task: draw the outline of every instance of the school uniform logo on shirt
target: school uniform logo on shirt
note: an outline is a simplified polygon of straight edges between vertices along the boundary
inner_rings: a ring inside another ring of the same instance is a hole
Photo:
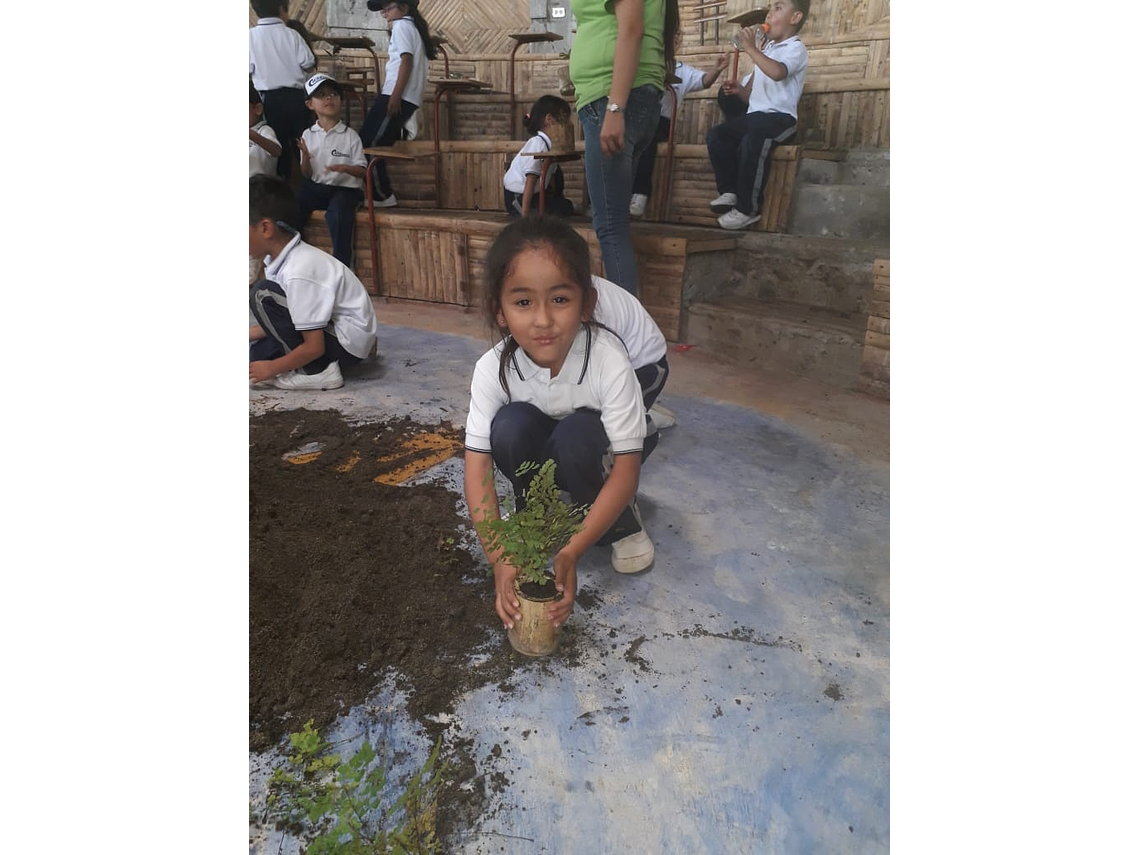
[[[340,152],[334,147],[331,151],[331,155],[333,156],[346,157],[350,157],[350,154]]]

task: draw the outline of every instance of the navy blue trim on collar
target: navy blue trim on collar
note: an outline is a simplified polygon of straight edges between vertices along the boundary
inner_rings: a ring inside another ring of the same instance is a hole
[[[591,325],[588,323],[583,323],[586,329],[587,337],[584,357],[581,372],[576,385],[581,385],[585,376],[591,352],[592,334]]]
[[[581,385],[585,377],[592,348],[592,341],[593,335],[590,323],[583,322],[587,336],[582,368],[578,379],[576,385]],[[519,348],[517,348],[511,355],[511,362],[521,382],[527,382],[523,374],[517,360],[517,355]]]

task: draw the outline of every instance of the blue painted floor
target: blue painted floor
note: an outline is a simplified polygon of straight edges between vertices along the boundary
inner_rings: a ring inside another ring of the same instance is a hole
[[[457,710],[455,727],[473,743],[479,771],[502,782],[483,820],[449,850],[462,853],[875,853],[889,850],[889,466],[821,441],[751,409],[704,398],[671,395],[667,384],[661,399],[678,417],[642,470],[641,505],[647,531],[656,544],[656,564],[645,574],[621,577],[608,566],[608,550],[594,549],[579,567],[580,602],[566,630],[580,661],[521,666],[510,693],[493,684],[470,694]],[[345,388],[325,394],[250,390],[251,412],[283,407],[335,408],[367,420],[408,415],[419,421],[464,423],[471,369],[486,346],[468,337],[383,325],[380,363],[349,373]],[[431,745],[403,714],[396,689],[382,685],[368,703],[348,714],[331,736],[367,733],[408,750],[405,769],[423,760]],[[296,842],[271,835],[254,840],[250,852],[299,852]],[[461,462],[451,461],[424,475],[460,491]],[[250,754],[250,795],[256,803],[269,762]]]

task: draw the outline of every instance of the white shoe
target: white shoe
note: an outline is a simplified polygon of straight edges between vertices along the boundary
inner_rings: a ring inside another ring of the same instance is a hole
[[[709,203],[709,208],[719,215],[731,211],[735,206],[737,202],[737,196],[733,193],[723,193]]]
[[[718,217],[718,223],[722,228],[735,230],[744,228],[760,220],[760,215],[749,216],[734,208]]]
[[[611,544],[611,564],[616,572],[624,574],[630,574],[639,572],[649,567],[653,562],[655,554],[654,546],[643,528],[642,530],[619,540]]]
[[[640,217],[644,216],[648,199],[646,195],[634,193],[631,197],[629,212],[631,216]]]
[[[373,204],[373,208],[385,208],[396,207],[398,203],[395,194],[393,193],[381,200],[374,199]]]
[[[343,377],[338,363],[333,361],[322,372],[310,375],[297,371],[286,372],[273,378],[271,382],[276,388],[290,390],[327,390],[339,388],[344,385]]]
[[[624,574],[636,573],[646,569],[653,563],[655,552],[653,544],[646,533],[637,502],[636,496],[632,503],[633,514],[638,524],[642,526],[641,530],[611,544],[611,564],[616,572]]]
[[[675,416],[671,411],[656,402],[649,410],[649,415],[658,429],[665,429],[673,426],[677,423]]]

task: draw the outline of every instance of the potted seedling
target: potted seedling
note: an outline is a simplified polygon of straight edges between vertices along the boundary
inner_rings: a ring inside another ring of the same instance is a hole
[[[501,550],[503,556],[517,571],[515,589],[522,617],[508,631],[508,638],[514,650],[526,656],[539,657],[551,654],[558,646],[560,631],[544,614],[547,605],[558,598],[552,566],[553,558],[581,528],[588,506],[570,504],[564,501],[555,482],[555,462],[549,459],[541,465],[531,462],[524,463],[516,473],[521,476],[538,469],[524,493],[524,509],[517,509],[512,495],[503,502],[507,512],[503,519],[476,522],[476,529],[490,551]]]

